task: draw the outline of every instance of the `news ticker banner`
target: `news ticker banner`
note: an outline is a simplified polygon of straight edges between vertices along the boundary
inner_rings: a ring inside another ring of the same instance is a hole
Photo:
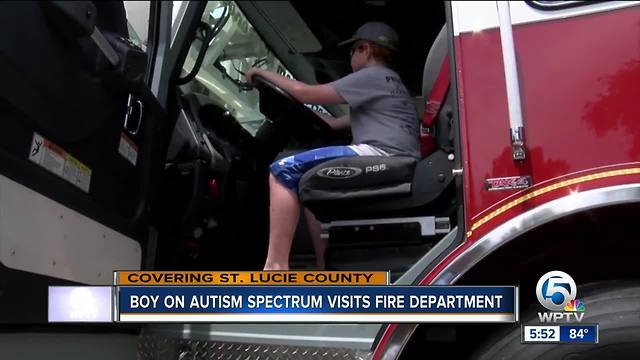
[[[557,325],[522,325],[522,343],[572,343],[595,344],[599,342],[599,326],[596,324],[561,324]]]
[[[216,272],[196,273],[174,272],[154,273],[128,272],[114,275],[114,287],[49,287],[49,322],[88,322],[111,321],[119,322],[242,323],[305,323],[310,322],[327,323],[434,322],[518,322],[518,288],[511,286],[408,286],[376,285],[376,283],[388,284],[388,273],[350,272]]]
[[[512,287],[475,287],[385,286],[210,286],[203,287],[195,286],[121,286],[117,288],[117,307],[115,320],[121,322],[283,322],[291,323],[310,322],[360,322],[364,323],[391,322],[516,322],[516,289]]]

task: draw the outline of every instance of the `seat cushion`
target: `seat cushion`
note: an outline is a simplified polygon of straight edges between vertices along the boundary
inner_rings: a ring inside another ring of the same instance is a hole
[[[407,194],[411,193],[411,184],[417,160],[410,157],[359,156],[358,157],[340,158],[325,162],[313,168],[304,174],[299,185],[299,195],[303,204],[320,201],[339,200],[388,195]]]

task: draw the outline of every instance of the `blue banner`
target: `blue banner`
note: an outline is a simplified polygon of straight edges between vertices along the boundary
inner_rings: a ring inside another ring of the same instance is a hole
[[[598,343],[598,325],[560,325],[560,342],[577,343]]]
[[[312,314],[410,314],[506,314],[515,315],[516,287],[445,286],[264,286],[122,286],[118,288],[118,310],[120,314],[213,314],[291,314],[295,313]]]

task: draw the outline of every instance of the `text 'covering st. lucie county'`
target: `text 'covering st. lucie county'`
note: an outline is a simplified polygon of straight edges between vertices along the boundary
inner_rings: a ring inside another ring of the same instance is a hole
[[[192,272],[186,271],[162,272],[127,271],[129,272],[117,272],[115,276],[115,285],[143,286],[174,285],[250,285],[254,286],[261,285],[387,285],[389,281],[389,272],[376,271],[372,272],[354,271],[329,271],[325,272],[311,271],[280,271],[258,272],[243,271],[239,272]]]

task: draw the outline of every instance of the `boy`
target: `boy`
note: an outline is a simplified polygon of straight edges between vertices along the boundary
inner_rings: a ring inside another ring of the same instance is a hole
[[[378,22],[369,22],[360,27],[351,39],[344,41],[340,45],[351,44],[351,66],[354,73],[328,84],[310,85],[260,69],[252,68],[246,74],[247,81],[253,84],[253,76],[258,75],[273,83],[303,103],[325,105],[349,103],[351,114],[337,118],[325,115],[320,115],[334,130],[350,126],[353,139],[352,145],[320,148],[294,155],[275,162],[271,165],[270,184],[270,227],[269,248],[264,270],[289,270],[289,255],[300,212],[297,191],[299,180],[305,172],[322,162],[341,157],[354,156],[388,156],[401,155],[419,158],[419,121],[413,100],[396,72],[390,68],[392,57],[398,49],[398,37],[396,32],[386,24]],[[312,213],[307,210],[306,216],[316,255],[317,268],[324,269],[324,244],[320,236],[320,224]]]

